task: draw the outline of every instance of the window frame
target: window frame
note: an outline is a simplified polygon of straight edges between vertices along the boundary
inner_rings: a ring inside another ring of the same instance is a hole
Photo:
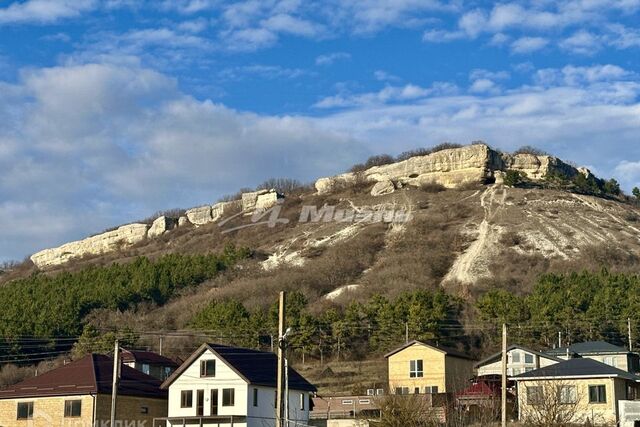
[[[259,392],[258,388],[253,387],[253,407],[258,407],[259,403]]]
[[[305,410],[305,393],[301,393],[300,396],[300,410],[303,411]]]
[[[528,353],[524,353],[524,363],[527,364],[534,364],[535,362],[535,358],[533,354]]]
[[[77,418],[82,416],[82,400],[80,399],[70,399],[64,401],[64,417],[67,418]],[[75,416],[73,413],[74,413],[74,404],[78,404],[79,405],[78,412]]]
[[[33,419],[34,407],[35,406],[34,401],[25,401],[21,402],[17,402],[16,409],[16,419],[19,420],[31,420]],[[22,405],[26,405],[27,411],[25,412],[27,412],[25,416],[20,416],[20,409]]]
[[[588,386],[589,398],[589,404],[607,404],[607,395],[606,384],[594,384]],[[595,400],[593,399],[592,390],[595,390],[597,394]]]
[[[222,407],[231,407],[235,406],[235,388],[223,388],[222,391]]]
[[[181,393],[180,408],[183,409],[189,408],[193,408],[193,390],[181,390]]]
[[[559,399],[559,403],[563,405],[569,405],[578,403],[577,388],[575,385],[558,385],[557,390]],[[564,393],[565,390],[570,390],[570,399],[564,399],[566,395]]]
[[[216,375],[216,359],[208,359],[204,360],[200,360],[200,377],[203,378],[214,378]],[[209,373],[209,368],[211,364],[212,366],[212,373]]]
[[[414,360],[410,360],[409,375],[410,378],[423,378],[424,376],[424,364],[422,359],[418,359]]]
[[[527,405],[531,406],[535,406],[540,405],[544,402],[544,394],[543,387],[539,385],[535,386],[526,386],[526,399]],[[535,395],[535,399],[531,398]]]
[[[520,352],[518,351],[513,351],[511,355],[511,363],[515,364],[519,364],[521,363]]]

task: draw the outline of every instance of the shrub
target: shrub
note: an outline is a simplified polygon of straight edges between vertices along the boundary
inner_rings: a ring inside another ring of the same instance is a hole
[[[381,155],[376,155],[369,157],[365,163],[357,164],[351,167],[350,172],[361,172],[376,166],[380,166],[390,164],[395,162],[395,159],[391,156],[387,154],[383,154]]]
[[[531,146],[527,145],[521,147],[514,152],[514,154],[529,154],[537,156],[546,156],[551,155],[545,151]]]
[[[510,247],[519,246],[522,242],[523,244],[523,239],[521,235],[518,233],[514,231],[509,231],[501,235],[500,239],[500,243],[508,247]]]
[[[427,193],[436,193],[441,192],[446,190],[446,187],[445,187],[441,184],[433,182],[425,182],[421,184],[420,183],[419,189]]]
[[[303,190],[304,190],[308,187],[299,181],[295,179],[285,178],[270,178],[255,188],[258,190],[267,189],[274,189],[280,193],[289,194]]]
[[[634,187],[632,191],[633,196],[637,199],[640,200],[640,188],[636,187]]]
[[[640,217],[635,213],[633,212],[629,212],[625,215],[625,219],[629,222],[638,222],[640,219]]]
[[[446,142],[434,146],[430,148],[419,148],[407,151],[402,153],[396,157],[396,161],[401,161],[406,160],[413,157],[420,156],[424,156],[448,149],[453,149],[462,148],[464,145],[453,143]]]
[[[508,186],[515,187],[523,184],[526,180],[526,176],[521,171],[513,170],[507,170],[505,174],[504,180],[504,184]]]

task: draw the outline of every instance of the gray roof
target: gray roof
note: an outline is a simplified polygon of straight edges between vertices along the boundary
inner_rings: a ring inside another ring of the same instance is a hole
[[[605,364],[592,359],[584,358],[575,358],[552,365],[528,372],[512,377],[515,381],[545,378],[595,377],[616,377],[640,382],[640,377],[614,367]]]
[[[607,353],[621,353],[625,354],[629,352],[626,348],[614,345],[604,341],[591,341],[589,342],[585,342],[573,344],[569,347],[570,351],[580,354]]]
[[[556,362],[560,362],[563,360],[551,354],[546,353],[542,353],[522,346],[516,345],[512,345],[507,348],[507,352],[517,349],[533,354],[537,356],[556,361]],[[496,360],[500,360],[502,356],[502,352],[498,352],[475,364],[474,367],[477,368],[486,364],[494,362]]]

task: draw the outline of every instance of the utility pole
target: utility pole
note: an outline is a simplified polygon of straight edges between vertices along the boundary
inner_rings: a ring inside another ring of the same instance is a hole
[[[628,327],[628,332],[629,350],[630,352],[633,351],[632,336],[631,323],[631,319],[629,318],[627,319]]]
[[[163,338],[162,334],[159,338],[159,354],[162,355],[163,355]]]
[[[409,327],[408,322],[405,322],[405,342],[408,343],[409,343]]]
[[[276,427],[284,427],[284,407],[283,403],[285,362],[284,353],[284,342],[283,338],[285,333],[285,324],[286,294],[283,290],[279,297],[279,318],[278,333],[279,341],[278,339],[277,364],[277,385],[276,408]]]
[[[116,416],[116,409],[117,393],[119,382],[120,371],[119,342],[117,338],[115,341],[113,364],[112,395],[111,407],[110,422],[110,426],[113,427],[115,426]]]
[[[501,390],[501,426],[506,427],[507,423],[507,356],[508,358],[507,349],[507,327],[505,322],[502,328],[502,367]]]
[[[558,348],[562,348],[562,333],[560,330],[558,333]]]

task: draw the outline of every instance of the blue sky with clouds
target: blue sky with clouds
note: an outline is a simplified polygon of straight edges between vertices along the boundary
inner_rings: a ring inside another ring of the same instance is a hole
[[[0,261],[24,257],[33,251],[82,237],[113,225],[145,217],[160,209],[199,205],[272,177],[288,176],[305,181],[339,172],[374,153],[392,153],[448,141],[464,143],[480,139],[507,151],[529,143],[621,181],[627,190],[640,182],[640,0],[518,0],[504,2],[415,0],[270,0],[250,1],[180,0],[0,0],[0,224]]]

